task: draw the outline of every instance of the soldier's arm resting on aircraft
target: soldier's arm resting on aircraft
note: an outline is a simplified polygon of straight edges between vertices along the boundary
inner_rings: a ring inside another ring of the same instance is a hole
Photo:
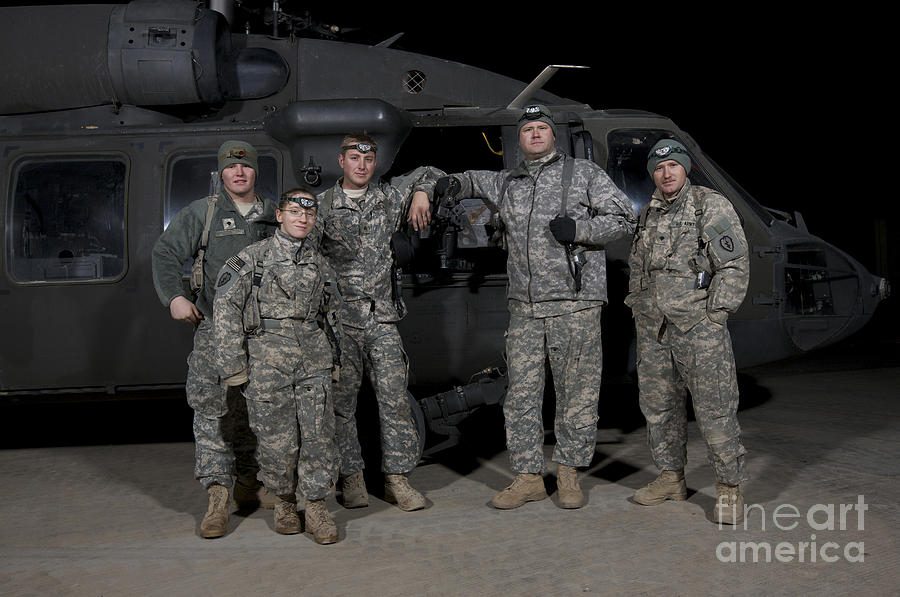
[[[221,376],[227,385],[239,385],[245,381],[248,370],[248,360],[243,323],[243,312],[252,286],[252,263],[247,254],[243,251],[227,261],[216,278],[216,293],[214,303],[213,334],[216,346],[216,362]]]
[[[444,171],[428,166],[422,166],[406,174],[392,178],[390,184],[402,198],[400,213],[407,214],[406,222],[412,223],[414,229],[418,231],[425,228],[431,220],[431,205],[434,185],[438,179],[445,175]]]
[[[195,317],[200,314],[193,305],[182,284],[184,263],[196,255],[204,225],[190,205],[179,212],[170,222],[155,243],[151,256],[154,287],[162,304],[170,309],[172,317],[179,320],[196,322],[189,318],[192,313]],[[175,301],[176,297],[181,297],[193,306],[193,312],[180,301]]]
[[[457,180],[460,186],[456,198],[464,198],[477,197],[483,199],[491,211],[495,212],[499,211],[500,194],[507,172],[476,170],[471,170],[450,175],[453,179]]]
[[[588,219],[576,218],[574,239],[576,243],[603,247],[608,243],[634,233],[636,219],[629,199],[613,182],[607,174],[597,165],[585,160],[578,160],[569,196],[581,203],[587,210]],[[581,190],[586,190],[586,193],[576,194]]]
[[[706,245],[706,253],[710,262],[712,278],[708,291],[707,310],[710,319],[722,324],[727,320],[728,314],[736,311],[744,300],[749,282],[749,258],[746,238],[739,219],[731,203],[717,192],[705,196],[701,227],[702,238]]]

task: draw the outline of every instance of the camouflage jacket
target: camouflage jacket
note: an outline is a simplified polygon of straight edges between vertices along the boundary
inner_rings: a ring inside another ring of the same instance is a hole
[[[572,158],[558,152],[539,164],[531,163],[532,175],[526,162],[511,170],[496,171],[470,171],[453,175],[461,184],[460,197],[482,197],[500,216],[508,249],[507,269],[509,280],[510,309],[537,316],[555,315],[585,308],[584,302],[605,303],[607,299],[606,262],[604,245],[633,232],[635,219],[629,200],[615,185],[602,168],[588,160]],[[566,250],[554,237],[548,226],[550,221],[562,213],[562,178],[564,161],[573,159],[574,167],[566,201],[566,215],[576,220],[575,243],[584,247],[587,260],[582,272],[582,290],[576,293]],[[499,196],[507,179],[509,183],[504,197]]]
[[[445,173],[434,168],[421,167],[406,175],[394,178],[388,183],[370,183],[363,197],[357,200],[350,199],[341,188],[342,179],[338,180],[333,188],[319,195],[320,206],[316,224],[317,236],[321,236],[321,250],[337,274],[339,289],[343,300],[342,321],[345,326],[362,327],[371,312],[378,322],[397,322],[406,312],[401,297],[394,292],[394,260],[391,244],[391,235],[406,225],[406,219],[413,193],[417,191],[425,191],[431,199],[434,182]]]
[[[241,215],[230,196],[223,189],[217,198],[210,230],[204,266],[204,285],[196,299],[196,306],[205,318],[212,316],[216,276],[226,260],[247,246],[271,235],[275,227],[275,205],[271,202],[263,200],[263,213],[249,222]],[[172,219],[155,244],[152,254],[152,265],[154,285],[160,300],[167,307],[176,296],[191,298],[182,283],[185,263],[196,256],[204,228],[208,206],[207,200],[203,198],[190,203]]]
[[[658,189],[642,213],[629,258],[630,274],[628,295],[625,301],[635,313],[661,319],[665,317],[684,332],[707,316],[720,323],[726,322],[728,313],[736,311],[743,301],[749,282],[749,260],[746,239],[736,211],[726,198],[712,189],[693,185],[688,181],[672,202],[665,201]],[[708,288],[694,288],[698,273],[702,269],[713,275]]]
[[[290,373],[299,360],[308,375],[332,367],[333,348],[324,329],[328,306],[336,298],[328,291],[334,287],[329,268],[311,242],[290,244],[278,230],[274,236],[249,246],[227,261],[216,279],[215,313],[213,329],[219,369],[223,379],[248,369],[248,355]],[[258,282],[255,298],[253,292],[255,276]]]

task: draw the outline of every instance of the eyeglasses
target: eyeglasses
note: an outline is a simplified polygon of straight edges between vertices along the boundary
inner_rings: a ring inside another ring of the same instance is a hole
[[[281,210],[282,212],[290,215],[291,217],[296,218],[304,217],[307,219],[311,219],[315,217],[316,213],[316,209],[314,208],[304,209],[306,208],[290,208],[292,209]]]
[[[544,117],[552,120],[552,115],[548,112],[544,111],[542,107],[538,105],[526,107],[519,121],[526,120],[537,120]]]
[[[376,151],[372,145],[367,143],[357,143],[350,145],[342,146],[342,151],[346,151],[351,149],[355,149],[363,153],[374,152]]]

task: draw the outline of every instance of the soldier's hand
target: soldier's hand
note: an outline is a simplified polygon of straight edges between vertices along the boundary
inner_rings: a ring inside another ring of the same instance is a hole
[[[431,206],[427,194],[423,191],[418,191],[414,193],[410,207],[408,221],[412,223],[415,230],[418,231],[427,227],[431,220]]]
[[[182,296],[176,296],[170,303],[169,307],[171,317],[177,321],[189,322],[196,325],[203,319],[203,315],[199,311],[194,303]]]
[[[549,228],[555,239],[561,243],[569,243],[574,242],[575,238],[576,226],[575,220],[567,216],[563,217],[559,217],[559,216],[550,221]]]

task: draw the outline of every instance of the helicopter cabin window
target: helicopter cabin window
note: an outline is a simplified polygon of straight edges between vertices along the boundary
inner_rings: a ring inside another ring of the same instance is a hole
[[[167,193],[165,198],[164,221],[164,229],[178,212],[192,202],[218,192],[219,177],[217,169],[217,157],[214,151],[201,154],[183,154],[175,156],[170,162],[168,169]],[[256,192],[259,196],[273,200],[279,196],[279,173],[278,162],[273,154],[261,151],[258,160],[259,169],[255,185]]]
[[[647,170],[647,157],[650,150],[657,141],[663,138],[672,138],[671,132],[665,130],[643,129],[619,129],[611,132],[608,137],[609,158],[607,171],[612,180],[629,198],[638,210],[647,204],[655,189],[653,181]],[[704,186],[718,190],[700,166],[695,163],[692,168],[689,177],[692,184]]]
[[[15,166],[7,217],[7,267],[10,278],[21,283],[103,281],[115,280],[124,274],[126,250],[125,239],[125,207],[127,168],[124,158],[109,156],[92,156],[83,159],[31,158],[22,161]]]

